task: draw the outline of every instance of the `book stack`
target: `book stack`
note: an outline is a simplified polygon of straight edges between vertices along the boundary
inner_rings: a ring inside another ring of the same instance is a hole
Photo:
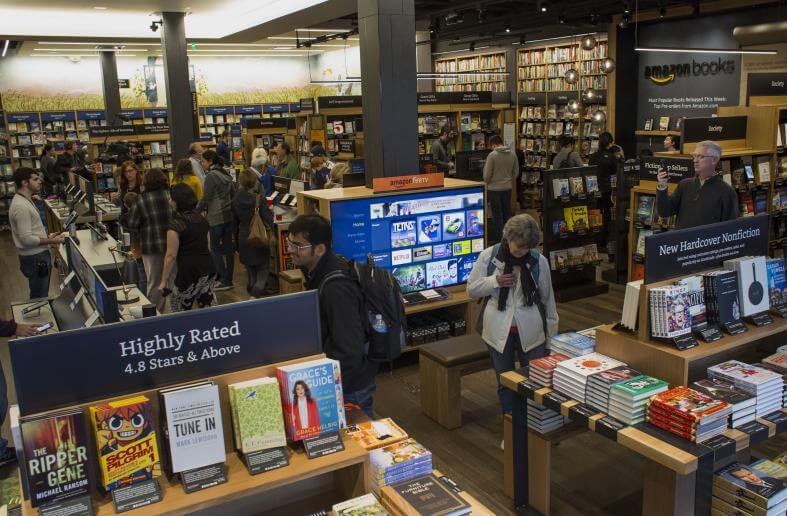
[[[411,437],[393,444],[369,452],[370,464],[370,483],[374,492],[378,493],[383,486],[412,479],[432,472],[432,454]]]
[[[546,387],[552,387],[552,382],[554,370],[558,362],[570,359],[570,357],[566,355],[557,353],[544,357],[535,359],[530,361],[528,376],[534,383]]]
[[[733,271],[712,271],[703,275],[707,316],[707,321],[711,324],[720,326],[740,320],[740,309],[738,299],[738,288],[737,273]]]
[[[756,365],[764,369],[770,370],[782,375],[783,381],[783,386],[782,405],[783,407],[787,406],[787,354],[783,351],[777,351],[776,353],[765,358],[762,363]]]
[[[613,384],[610,390],[608,413],[613,417],[629,425],[633,425],[645,421],[647,409],[648,399],[657,394],[665,391],[669,388],[667,383],[662,380],[646,375],[642,375]]]
[[[669,285],[650,289],[650,311],[651,335],[655,338],[671,338],[686,334],[691,332],[691,316],[688,295],[688,288],[684,285]]]
[[[434,515],[459,516],[471,513],[471,506],[458,495],[449,484],[440,480],[433,475],[429,474],[384,487],[381,491],[381,501],[385,509],[395,516]]]
[[[550,432],[560,428],[570,420],[554,410],[541,406],[537,405],[534,401],[527,399],[528,408],[527,409],[527,426],[542,434]]]
[[[575,332],[567,332],[550,337],[548,341],[548,348],[555,353],[567,355],[571,357],[578,357],[593,352],[595,348],[595,339]]]
[[[781,375],[773,371],[743,363],[734,359],[708,368],[708,376],[712,378],[724,379],[732,383],[737,387],[756,397],[756,417],[761,417],[781,408],[783,396],[783,379]]]
[[[609,409],[610,390],[614,384],[640,376],[641,373],[627,366],[620,366],[591,375],[588,380],[587,389],[587,404],[606,413]]]
[[[275,377],[265,377],[228,385],[229,395],[236,448],[244,455],[261,450],[286,446],[286,437],[284,429],[283,418],[278,382]]]
[[[746,392],[726,380],[716,379],[703,379],[692,383],[691,387],[695,390],[712,398],[726,402],[732,405],[732,413],[730,419],[730,427],[735,428],[755,420],[756,416],[756,399],[753,395]]]
[[[386,514],[385,509],[374,495],[369,493],[361,496],[350,499],[332,506],[333,515],[338,516],[382,515]]]
[[[591,353],[586,355],[560,362],[558,362],[553,376],[553,385],[555,389],[582,403],[586,403],[586,387],[589,376],[596,373],[617,367],[625,365],[625,364],[610,357],[597,353]]]
[[[385,418],[373,421],[366,421],[356,424],[347,427],[346,432],[348,436],[360,444],[367,450],[372,450],[384,447],[395,443],[407,438],[406,432],[402,429],[390,418]]]
[[[768,516],[784,515],[787,510],[787,486],[784,479],[787,469],[779,464],[763,459],[746,466],[736,461],[717,471],[714,476],[712,491],[713,495],[712,506],[719,514],[754,514]]]
[[[676,387],[657,395],[650,399],[647,412],[647,419],[649,423],[694,442],[700,442],[720,434],[727,430],[727,418],[732,412],[732,405],[724,401],[714,399],[690,388],[684,387]]]

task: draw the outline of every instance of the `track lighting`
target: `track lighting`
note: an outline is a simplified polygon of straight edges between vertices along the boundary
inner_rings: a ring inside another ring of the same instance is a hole
[[[537,3],[537,10],[542,13],[548,12],[547,11],[547,7],[546,0],[538,0]]]
[[[659,11],[659,18],[663,18],[666,16],[667,12],[665,8],[663,7],[661,7]]]
[[[511,28],[510,24],[506,24],[505,27],[505,31],[506,33],[510,33],[511,32]]]
[[[623,3],[623,13],[625,14],[629,14],[630,12],[629,2],[625,1]]]
[[[563,15],[559,15],[558,18],[558,23],[561,24],[565,24],[566,22],[566,17]]]
[[[479,24],[481,24],[485,22],[486,17],[485,13],[482,9],[478,9],[477,20]]]
[[[469,47],[469,51],[471,52],[475,51],[475,41],[471,41]]]
[[[627,14],[624,14],[620,21],[618,25],[620,29],[624,29],[628,28],[629,24],[629,19]]]

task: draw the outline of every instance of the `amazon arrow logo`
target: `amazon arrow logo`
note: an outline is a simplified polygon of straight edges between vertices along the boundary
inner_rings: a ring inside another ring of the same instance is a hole
[[[664,77],[660,77],[652,76],[652,75],[649,77],[651,81],[657,84],[666,84],[673,81],[675,78],[675,74],[669,74],[668,76]]]

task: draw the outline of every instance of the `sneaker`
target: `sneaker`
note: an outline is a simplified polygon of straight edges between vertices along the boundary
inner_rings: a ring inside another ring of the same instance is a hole
[[[214,292],[215,291],[224,291],[229,290],[233,288],[233,284],[226,284],[218,283],[218,285],[213,287]]]

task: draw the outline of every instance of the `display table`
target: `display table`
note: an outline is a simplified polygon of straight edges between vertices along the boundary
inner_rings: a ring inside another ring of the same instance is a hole
[[[561,434],[589,430],[601,434],[643,457],[645,464],[643,483],[643,515],[710,515],[713,471],[733,460],[746,460],[749,447],[787,429],[787,424],[777,425],[760,417],[758,431],[749,434],[729,428],[717,448],[696,444],[646,423],[628,426],[610,418],[605,414],[572,400],[559,403],[545,396],[554,391],[549,388],[533,388],[525,376],[514,371],[501,374],[501,383],[517,395],[511,421],[511,430],[503,433],[509,439],[504,448],[511,451],[510,458],[514,464],[504,469],[512,472],[514,503],[517,510],[523,510],[530,506],[545,514],[549,514],[549,471],[551,442],[562,438]],[[531,431],[527,426],[527,398],[573,419],[573,424],[552,433],[541,435]],[[579,407],[589,409],[589,417],[586,411],[577,411]]]
[[[92,230],[88,229],[76,230],[76,235],[79,241],[79,249],[92,267],[99,270],[108,266],[115,267],[115,260],[122,263],[122,256],[117,256],[113,258],[113,254],[109,249],[117,247],[117,241],[110,234],[105,234],[106,240],[97,240]],[[57,245],[57,253],[65,265],[69,264],[65,243]]]

